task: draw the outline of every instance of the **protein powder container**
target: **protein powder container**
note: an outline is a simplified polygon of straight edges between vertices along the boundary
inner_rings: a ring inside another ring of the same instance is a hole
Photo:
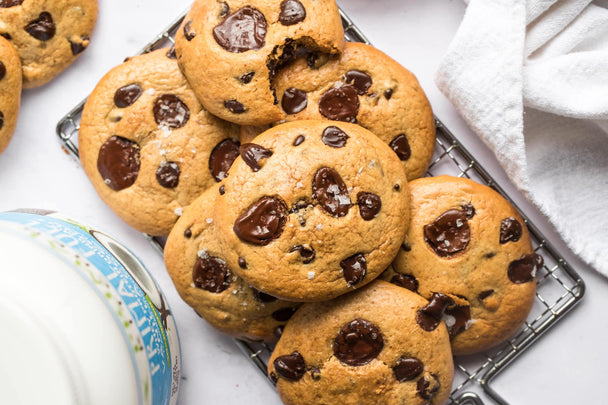
[[[142,264],[128,249],[106,234],[55,213],[29,210],[25,212],[0,213],[0,403],[13,405],[30,404],[97,405],[121,404],[152,405],[172,405],[177,403],[181,363],[177,330],[172,314],[160,289]]]

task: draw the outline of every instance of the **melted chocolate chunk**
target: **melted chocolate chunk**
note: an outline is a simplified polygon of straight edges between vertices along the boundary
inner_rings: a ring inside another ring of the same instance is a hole
[[[348,286],[353,286],[360,282],[365,278],[367,271],[367,263],[365,257],[363,253],[358,253],[345,259],[340,262],[340,265],[343,270],[343,275],[346,281]]]
[[[284,329],[284,325],[279,325],[274,329],[273,334],[277,339],[280,339],[283,333]]]
[[[452,325],[451,323],[447,325],[450,338],[454,337],[460,333],[466,330],[467,325],[471,318],[470,315],[470,307],[465,305],[465,306],[456,305],[453,307],[451,307],[445,310],[445,314],[450,316],[454,318],[454,322]]]
[[[393,371],[396,379],[400,382],[404,382],[412,380],[419,376],[422,372],[424,368],[424,364],[418,359],[414,357],[400,357],[396,363],[393,367]]]
[[[122,137],[116,136],[112,136],[101,146],[98,157],[97,164],[98,170],[106,185],[116,191],[130,187],[136,181],[140,167],[140,147],[137,143]]]
[[[433,293],[429,304],[417,311],[417,322],[422,329],[429,332],[435,330],[441,321],[444,313],[448,306],[454,305],[454,300],[448,296],[441,293]]]
[[[298,146],[304,142],[305,140],[305,136],[303,135],[298,135],[294,140],[292,145],[294,146]]]
[[[302,245],[297,245],[290,249],[290,253],[298,251],[303,260],[303,264],[307,264],[312,262],[315,258],[316,254],[314,248],[308,248]]]
[[[235,114],[240,114],[245,112],[246,110],[243,104],[234,99],[230,100],[224,101],[224,105],[226,109]]]
[[[384,91],[384,97],[388,100],[390,100],[393,94],[394,90],[392,89],[388,89]]]
[[[239,267],[243,269],[246,269],[247,267],[247,265],[246,261],[243,257],[239,257],[238,262]]]
[[[79,42],[74,42],[70,40],[69,42],[70,42],[71,51],[73,55],[77,55],[83,52],[86,48],[88,46],[89,38],[88,36],[81,36],[81,41]]]
[[[8,8],[20,5],[22,4],[24,0],[0,0],[0,8]]]
[[[37,19],[33,20],[26,25],[24,29],[33,37],[41,41],[46,41],[54,37],[56,30],[51,14],[47,12],[42,12]]]
[[[241,157],[246,164],[255,172],[259,171],[262,167],[261,163],[263,159],[267,159],[273,155],[272,151],[261,146],[253,143],[248,143],[240,146],[239,150]]]
[[[255,72],[250,72],[246,74],[243,74],[239,79],[243,84],[247,84],[250,83],[253,78],[255,74]]]
[[[163,162],[159,167],[156,172],[156,177],[158,182],[161,186],[169,189],[174,188],[179,184],[180,168],[176,162]]]
[[[190,117],[190,112],[188,107],[176,96],[172,94],[163,94],[156,99],[154,103],[153,110],[155,120],[158,125],[173,129],[181,128],[187,123]]]
[[[255,299],[260,302],[263,303],[268,303],[272,302],[277,301],[277,298],[273,296],[260,291],[252,287],[251,287]]]
[[[313,191],[313,197],[317,200],[324,211],[335,217],[343,217],[347,214],[352,204],[348,192],[348,188],[337,171],[331,168],[323,167],[317,171],[313,179],[312,189]]]
[[[401,161],[405,161],[409,159],[411,155],[411,149],[408,141],[405,134],[400,134],[392,140],[389,144],[390,148],[395,152]]]
[[[417,391],[418,395],[424,399],[428,400],[432,399],[434,395],[438,392],[441,386],[437,378],[433,374],[423,375],[423,377],[417,381]]]
[[[409,290],[417,293],[418,291],[419,284],[417,280],[413,275],[405,274],[396,274],[391,278],[390,282],[401,287],[405,288]]]
[[[281,236],[287,219],[287,207],[284,201],[280,197],[276,196],[271,197],[265,196],[260,199],[247,208],[236,220],[232,229],[241,240],[256,245],[266,245]]]
[[[351,85],[346,84],[338,88],[331,88],[322,95],[319,101],[319,112],[325,117],[331,120],[343,121],[347,122],[356,123],[358,119],[356,119],[359,109],[359,101],[356,89]]]
[[[541,255],[534,253],[523,255],[520,259],[510,262],[508,269],[508,277],[514,284],[520,284],[532,281],[536,276],[538,269],[542,267],[544,261]]]
[[[465,249],[470,241],[470,231],[465,212],[455,209],[451,209],[440,215],[433,223],[424,226],[424,238],[439,257],[449,257]]]
[[[359,211],[362,218],[366,221],[376,218],[382,206],[381,200],[379,196],[373,193],[359,192],[357,195],[357,202],[359,207]]]
[[[504,244],[508,242],[517,242],[521,238],[523,231],[521,223],[513,217],[509,217],[502,220],[500,230],[500,244]]]
[[[184,231],[184,237],[189,238],[193,237],[192,236],[192,232],[190,228],[189,228]]]
[[[220,195],[224,195],[225,193],[225,185],[223,185],[219,187],[219,193]]]
[[[323,131],[321,139],[324,144],[331,147],[336,148],[341,148],[345,146],[349,137],[346,133],[339,128],[335,126],[329,126]]]
[[[224,2],[221,2],[222,7],[219,14],[219,18],[222,18],[230,14],[230,8],[228,4]]]
[[[115,92],[114,97],[114,103],[117,107],[121,108],[125,108],[135,103],[140,96],[143,92],[142,87],[135,83],[131,83],[120,88]]]
[[[167,51],[166,56],[170,59],[177,59],[176,53],[175,51],[175,47],[174,45]]]
[[[287,308],[282,308],[274,312],[273,312],[271,316],[276,320],[280,322],[287,322],[293,315],[297,310],[297,308],[291,307],[285,307]]]
[[[351,70],[346,73],[344,77],[344,81],[348,84],[352,85],[356,90],[358,95],[365,95],[368,91],[372,84],[372,80],[370,76],[362,71],[356,70]]]
[[[463,204],[461,207],[462,211],[465,212],[467,220],[473,218],[476,212],[474,207],[472,204],[468,203],[469,204]]]
[[[295,114],[300,112],[307,107],[307,94],[303,91],[292,87],[287,89],[284,93],[281,101],[281,105],[284,111],[288,114]]]
[[[227,173],[234,161],[239,155],[239,149],[240,145],[239,141],[230,138],[222,141],[215,146],[209,157],[209,169],[216,182],[219,182],[226,177]],[[219,194],[223,194],[221,190]]]
[[[296,24],[302,21],[306,18],[306,11],[304,7],[300,1],[296,0],[285,0],[280,4],[281,11],[279,17],[279,22],[283,25],[288,26]]]
[[[227,289],[230,284],[231,272],[224,261],[216,257],[211,256],[207,256],[203,258],[199,257],[194,266],[192,275],[194,284],[197,287],[213,293],[219,293]]]
[[[1,110],[0,112],[0,130],[2,129],[4,122],[4,114]]]
[[[187,41],[191,41],[196,35],[196,32],[193,30],[192,25],[192,20],[190,20],[185,23],[183,27],[183,32],[185,37]]]
[[[488,289],[490,290],[485,290],[480,293],[479,292],[478,298],[481,302],[482,301],[494,293],[494,290],[492,289]]]
[[[352,366],[361,366],[369,363],[379,355],[383,348],[384,344],[383,337],[379,329],[375,325],[368,321],[361,319],[355,319],[342,327],[335,339],[333,345],[333,352],[337,359],[346,364]]]
[[[6,68],[3,62],[0,61],[0,80],[1,80],[5,77],[6,73]]]
[[[305,362],[303,358],[299,352],[296,351],[288,355],[285,355],[275,358],[273,364],[276,371],[279,376],[292,381],[296,381],[302,378],[306,371],[306,366]]]
[[[229,16],[213,29],[213,35],[217,43],[228,52],[239,53],[251,50],[258,50],[264,46],[267,27],[267,23],[263,14],[258,10],[249,6],[245,6]]]

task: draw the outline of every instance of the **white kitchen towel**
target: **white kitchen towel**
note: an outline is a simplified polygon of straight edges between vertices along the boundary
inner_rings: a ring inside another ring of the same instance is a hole
[[[436,84],[455,105],[469,125],[494,152],[511,179],[549,218],[575,253],[604,275],[608,275],[608,0],[470,0],[464,19],[436,73]]]

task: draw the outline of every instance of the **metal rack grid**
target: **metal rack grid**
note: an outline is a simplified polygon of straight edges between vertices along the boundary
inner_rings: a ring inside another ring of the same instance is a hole
[[[585,289],[583,281],[535,225],[528,220],[524,212],[515,205],[521,213],[530,231],[535,251],[544,257],[545,263],[543,267],[537,274],[537,290],[535,304],[527,320],[516,335],[509,341],[498,347],[483,354],[455,358],[455,376],[450,399],[452,404],[483,405],[482,398],[490,398],[498,404],[508,404],[506,400],[492,388],[491,383],[515,358],[521,354],[577,304],[583,296]],[[509,200],[514,203],[487,172],[443,124],[440,120],[436,118],[437,134],[436,148],[427,175],[432,176],[443,174],[469,178],[493,188]],[[57,134],[66,149],[78,158],[77,138],[82,109],[86,100],[83,100],[61,119],[56,128]],[[263,374],[267,375],[267,362],[273,347],[266,344],[246,342],[234,339],[241,350]],[[173,37],[185,15],[185,11],[138,53],[145,53],[174,43]],[[369,41],[344,12],[340,9],[346,40],[368,43]],[[157,238],[146,235],[161,254],[164,244],[164,238]]]

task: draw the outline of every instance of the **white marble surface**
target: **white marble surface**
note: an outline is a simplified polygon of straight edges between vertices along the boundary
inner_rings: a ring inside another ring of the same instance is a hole
[[[55,125],[63,115],[91,91],[97,81],[107,70],[138,50],[190,4],[189,0],[164,1],[160,0],[100,0],[99,22],[89,48],[74,65],[49,84],[39,89],[24,91],[18,126],[13,142],[0,158],[0,211],[23,207],[36,207],[58,210],[100,227],[121,240],[137,253],[164,288],[180,327],[183,358],[183,377],[180,404],[280,404],[278,396],[260,374],[240,353],[231,340],[221,336],[201,321],[178,297],[167,276],[160,256],[139,233],[129,228],[101,202],[76,161],[62,151],[55,133]],[[608,318],[605,314],[608,292],[608,282],[571,255],[562,242],[557,242],[562,254],[581,274],[587,284],[587,293],[579,306],[510,367],[496,382],[496,390],[513,403],[537,404],[604,403],[603,376],[608,375]],[[491,172],[503,187],[510,191],[522,205],[527,205],[509,183],[491,154],[468,129],[455,110],[434,85],[433,75],[439,60],[458,26],[465,9],[464,3],[458,0],[343,0],[338,2],[375,45],[402,63],[417,75],[426,91],[436,113]],[[554,233],[542,216],[532,214],[532,219],[548,234]]]

